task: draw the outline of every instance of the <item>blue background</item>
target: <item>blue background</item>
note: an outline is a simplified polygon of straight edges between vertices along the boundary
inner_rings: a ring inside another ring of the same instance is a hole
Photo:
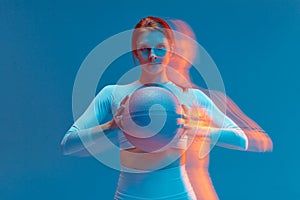
[[[299,81],[300,53],[300,0],[244,0],[176,1],[172,0],[158,1],[88,1],[80,3],[76,1],[42,1],[0,0],[0,45],[1,129],[0,150],[1,154],[0,169],[0,200],[27,199],[74,199],[112,199],[117,184],[118,172],[103,165],[93,158],[81,158],[65,157],[60,154],[60,141],[73,122],[72,113],[72,92],[75,76],[83,60],[92,49],[102,41],[115,34],[134,27],[140,18],[150,15],[159,16],[167,16],[185,20],[193,27],[199,42],[213,58],[221,73],[225,84],[227,93],[243,110],[269,133],[274,143],[274,151],[270,153],[239,152],[215,147],[211,154],[210,173],[220,198],[225,200],[240,199],[300,199],[299,144],[299,96],[300,86]],[[106,85],[126,69],[119,65],[120,70],[113,70],[119,73],[104,80],[99,84]]]

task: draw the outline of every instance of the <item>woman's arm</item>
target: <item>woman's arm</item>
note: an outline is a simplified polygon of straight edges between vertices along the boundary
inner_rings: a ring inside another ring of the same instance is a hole
[[[248,139],[246,135],[240,127],[222,112],[215,105],[209,97],[199,90],[196,90],[195,92],[198,102],[200,102],[200,107],[204,106],[206,113],[210,119],[211,119],[214,126],[215,127],[209,127],[209,133],[211,140],[212,143],[216,143],[216,145],[221,146],[227,148],[241,150],[247,150],[248,146]]]
[[[116,134],[117,127],[112,125],[112,121],[109,121],[109,122],[93,127],[89,129],[69,131],[67,133],[64,137],[61,142],[61,146],[62,154],[65,155],[70,155],[83,157],[84,156],[90,156],[90,154],[87,150],[87,148],[91,148],[96,149],[92,146],[97,146],[97,148],[98,152],[102,151],[109,147],[104,143],[100,143],[102,139],[105,139],[102,137],[107,137],[111,140],[117,139],[115,138],[117,137],[112,135],[112,134]]]
[[[102,143],[101,145],[97,144],[102,138],[107,136],[109,137],[117,134],[113,134],[117,128],[117,127],[113,120],[103,124],[101,124],[107,114],[111,113],[111,103],[113,86],[107,86],[102,89],[92,102],[87,109],[75,122],[65,135],[61,142],[62,155],[85,156],[90,155],[86,148],[96,144],[99,146],[99,150],[104,148],[105,145]],[[116,138],[115,136],[111,138]]]

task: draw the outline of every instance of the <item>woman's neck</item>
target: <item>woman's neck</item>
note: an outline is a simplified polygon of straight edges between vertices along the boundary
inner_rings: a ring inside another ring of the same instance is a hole
[[[153,75],[148,73],[144,71],[142,71],[142,73],[139,79],[139,82],[143,83],[141,84],[157,83],[164,83],[169,82],[169,80],[167,76],[165,71],[162,72],[158,74],[153,74]]]

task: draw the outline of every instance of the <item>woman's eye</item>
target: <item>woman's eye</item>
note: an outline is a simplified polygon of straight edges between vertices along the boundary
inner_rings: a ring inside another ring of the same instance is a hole
[[[162,56],[160,57],[165,56],[167,50],[164,48],[155,48],[155,52],[157,56]]]
[[[164,48],[155,48],[156,51],[166,51],[166,49]]]
[[[151,50],[151,48],[149,48],[143,47],[145,48],[141,48],[140,51],[143,52],[150,52]]]
[[[155,51],[154,52],[157,56],[162,57],[166,55],[167,49],[163,47],[158,47],[151,49],[153,48],[147,47],[141,47],[143,48],[139,48],[139,52],[144,55],[147,56],[149,55],[151,51]]]

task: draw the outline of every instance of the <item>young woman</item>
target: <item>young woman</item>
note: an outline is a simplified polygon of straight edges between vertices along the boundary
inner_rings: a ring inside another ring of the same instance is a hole
[[[168,74],[168,65],[173,58],[172,51],[175,46],[175,39],[171,29],[166,21],[155,17],[148,17],[141,20],[136,26],[132,36],[132,50],[134,59],[138,61],[142,69],[141,76],[135,81],[127,85],[108,85],[101,90],[81,117],[74,123],[61,142],[63,154],[68,155],[82,156],[89,155],[86,146],[97,146],[97,142],[106,134],[118,134],[118,141],[120,148],[120,162],[122,166],[117,189],[114,199],[180,199],[184,200],[191,199],[200,199],[197,187],[203,187],[203,191],[211,192],[213,188],[207,188],[207,185],[197,185],[190,181],[187,170],[200,166],[197,160],[200,152],[192,153],[199,150],[199,145],[194,145],[194,139],[204,141],[209,145],[210,139],[217,140],[221,144],[226,144],[232,148],[244,150],[248,149],[248,140],[243,130],[233,121],[219,110],[206,94],[198,89],[183,86]],[[151,152],[146,152],[130,143],[122,131],[113,132],[119,128],[123,129],[122,118],[128,98],[139,88],[151,84],[156,84],[169,89],[177,94],[182,105],[183,118],[177,120],[182,126],[182,133],[174,138],[169,148]],[[113,114],[113,118],[104,124],[104,118],[109,113]],[[205,165],[201,165],[207,171],[207,161]],[[201,179],[201,174],[197,173],[197,179]],[[190,145],[194,151],[189,151]],[[186,167],[187,161],[191,167]],[[208,196],[203,199],[212,199]],[[210,128],[212,123],[215,128]],[[84,143],[81,141],[89,141]]]

